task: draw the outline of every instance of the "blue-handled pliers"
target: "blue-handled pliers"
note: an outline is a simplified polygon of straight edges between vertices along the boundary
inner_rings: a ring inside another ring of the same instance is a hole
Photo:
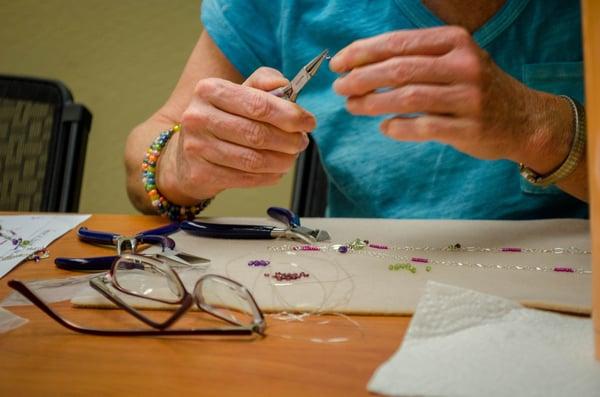
[[[67,270],[82,271],[98,271],[109,270],[113,263],[121,254],[123,250],[129,250],[135,252],[139,244],[145,244],[160,245],[163,250],[159,253],[150,255],[158,259],[164,260],[173,265],[178,265],[190,266],[208,262],[210,260],[175,250],[175,241],[167,236],[179,230],[179,223],[172,223],[161,227],[140,232],[133,236],[129,237],[115,233],[91,230],[85,227],[80,227],[77,232],[77,236],[81,241],[93,244],[103,245],[107,245],[116,247],[117,255],[82,258],[73,258],[59,257],[55,259],[55,265],[59,268]]]
[[[285,228],[263,225],[220,224],[196,221],[183,221],[180,226],[182,230],[198,236],[207,237],[233,239],[270,239],[281,238],[295,240],[310,244],[316,242],[325,241],[331,238],[326,230],[312,229],[301,226],[299,217],[294,213],[287,209],[279,207],[271,207],[266,211],[270,217],[288,225]]]

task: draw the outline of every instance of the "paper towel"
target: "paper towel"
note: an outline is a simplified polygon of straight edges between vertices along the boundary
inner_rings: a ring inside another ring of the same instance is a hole
[[[600,396],[600,363],[594,360],[592,323],[589,318],[574,317],[525,308],[510,300],[439,283],[428,282],[401,347],[390,359],[376,370],[368,385],[370,391],[382,394],[402,396]]]

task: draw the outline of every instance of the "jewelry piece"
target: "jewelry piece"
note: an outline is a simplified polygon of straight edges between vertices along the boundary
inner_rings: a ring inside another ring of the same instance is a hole
[[[591,270],[584,268],[576,268],[569,266],[558,265],[544,266],[525,265],[472,263],[460,261],[441,260],[397,254],[393,252],[412,252],[416,251],[429,252],[466,252],[516,254],[576,255],[590,255],[591,251],[571,246],[566,248],[531,248],[509,247],[490,248],[471,246],[463,247],[459,242],[445,247],[409,247],[411,246],[381,248],[384,244],[372,244],[366,240],[356,239],[348,244],[337,244],[317,246],[286,245],[268,248],[272,251],[305,251],[334,252],[344,254],[358,254],[393,260],[404,263],[410,262],[418,264],[441,265],[459,267],[469,267],[485,269],[498,269],[553,272],[591,274]],[[425,271],[431,271],[431,265],[428,270]]]
[[[192,220],[199,213],[208,206],[212,199],[204,200],[193,206],[182,206],[176,205],[170,202],[161,194],[156,185],[156,179],[155,175],[157,167],[158,160],[162,151],[171,137],[181,129],[181,124],[175,124],[171,129],[161,132],[159,136],[152,142],[145,155],[142,164],[142,180],[145,189],[151,201],[152,205],[161,216],[167,216],[173,221],[179,221],[185,219]]]

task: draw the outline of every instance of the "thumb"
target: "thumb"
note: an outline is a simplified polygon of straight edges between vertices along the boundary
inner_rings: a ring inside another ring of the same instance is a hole
[[[251,74],[243,84],[243,85],[266,91],[270,91],[283,86],[289,84],[289,80],[285,78],[281,72],[275,69],[267,67],[261,67]]]

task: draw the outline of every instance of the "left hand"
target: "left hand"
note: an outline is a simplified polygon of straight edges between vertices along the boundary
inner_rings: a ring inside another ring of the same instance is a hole
[[[381,124],[381,129],[386,136],[403,141],[427,141],[432,140],[451,145],[458,150],[481,159],[508,159],[526,164],[541,173],[550,172],[565,159],[570,149],[572,116],[569,104],[559,97],[532,90],[502,71],[476,43],[465,29],[453,26],[426,29],[397,31],[354,42],[336,54],[330,62],[330,68],[336,73],[348,73],[335,81],[334,88],[337,93],[347,97],[347,110],[356,115],[371,115],[424,113],[416,118],[391,117]]]

